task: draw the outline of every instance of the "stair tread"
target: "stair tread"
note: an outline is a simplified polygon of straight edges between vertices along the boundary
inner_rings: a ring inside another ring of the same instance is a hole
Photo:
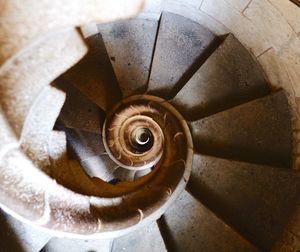
[[[97,34],[86,38],[86,42],[89,48],[88,54],[74,66],[66,72],[63,76],[87,97],[105,111],[109,110],[110,107],[120,100],[122,95],[115,76],[108,56],[102,39],[100,34]]]
[[[56,82],[56,86],[62,89],[66,94],[66,99],[59,116],[59,120],[67,127],[71,128],[84,130],[86,131],[100,134],[101,133],[105,115],[103,111],[95,104],[88,99],[78,90],[71,84],[64,80],[60,80]]]
[[[65,128],[64,130],[66,134],[67,140],[67,142],[70,148],[71,152],[71,156],[74,155],[80,159],[82,161],[95,156],[98,154],[98,155],[106,153],[105,152],[105,148],[102,142],[102,135],[89,132],[88,132],[81,130]]]
[[[254,246],[244,239],[232,229],[225,224],[195,198],[187,192],[185,190],[163,216],[171,237],[174,243],[173,246],[175,251],[220,251],[218,252],[227,251],[258,251]]]
[[[121,237],[114,239],[112,248],[112,252],[126,251],[135,252],[145,251],[160,252],[167,251],[165,247],[164,242],[162,238],[156,222],[154,222],[148,226],[137,230],[131,233]]]
[[[87,158],[87,159],[81,161],[80,163],[82,167],[86,173],[89,177],[96,177],[100,178],[105,181],[108,182],[114,179],[114,177],[113,173],[117,166],[110,158],[108,155],[98,155],[96,156]]]
[[[24,223],[7,214],[1,209],[0,212],[0,233],[1,251],[24,251],[29,252],[40,251],[47,242],[51,239],[52,235],[48,233],[41,231],[41,230]]]
[[[77,158],[81,165],[84,171],[91,177],[98,177],[106,181],[114,179],[113,173],[118,166],[114,161],[112,161],[105,151],[101,135],[82,131],[81,130],[65,129],[66,134],[68,143],[73,155]]]
[[[159,28],[151,71],[149,83],[147,92],[167,99],[180,89],[184,83],[188,80],[189,72],[196,62],[197,65],[201,60],[200,58],[209,48],[211,44],[215,41],[216,36],[207,29],[197,23],[178,15],[165,12],[162,15]]]
[[[270,89],[267,83],[262,69],[251,54],[247,50],[232,34],[229,34],[224,41],[198,70],[176,96],[171,103],[184,115],[188,118],[200,118],[226,109],[268,94]]]
[[[104,24],[99,24],[98,29],[101,34],[118,82],[124,97],[130,96],[146,90],[152,55],[156,37],[158,22],[159,21],[143,19],[131,19],[127,20]]]
[[[292,139],[291,116],[287,99],[284,91],[279,91],[268,96],[247,103],[213,115],[203,119],[191,122],[190,125],[195,147],[199,152],[216,156],[264,164],[286,167],[290,167],[292,151]]]
[[[300,192],[300,174],[294,171],[286,169],[279,169],[276,167],[254,164],[244,162],[228,160],[220,158],[198,154],[194,154],[192,172],[188,187],[192,194],[199,199],[199,200],[247,239],[255,244],[263,250],[269,250],[278,238],[298,203]]]
[[[55,252],[70,251],[74,252],[91,251],[98,251],[105,252],[110,252],[111,250],[112,244],[112,240],[106,239],[80,239],[61,237],[63,238],[57,237],[53,237],[45,246],[41,251],[42,252]]]

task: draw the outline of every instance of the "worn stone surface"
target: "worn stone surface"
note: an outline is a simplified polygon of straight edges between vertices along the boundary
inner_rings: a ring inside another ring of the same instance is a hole
[[[111,252],[127,251],[134,252],[146,251],[161,252],[167,251],[163,240],[161,236],[160,231],[156,223],[156,221],[148,226],[133,232],[129,234],[116,239],[114,239]]]
[[[6,65],[0,69],[0,88],[1,104],[8,121],[18,137],[21,135],[22,130],[26,117],[40,92],[59,75],[65,71],[73,64],[83,57],[86,52],[86,46],[84,45],[78,32],[71,29],[70,30],[59,32],[49,38],[42,39],[34,44],[26,50],[19,54],[18,57],[11,61],[10,64]],[[51,106],[47,109],[51,110]]]
[[[115,104],[115,103],[121,99],[121,93],[118,85],[103,42],[102,38],[100,34],[96,34],[86,39],[89,49],[89,51],[86,56],[73,67],[66,72],[63,76],[65,78],[79,90],[87,97],[105,111]]]
[[[116,19],[129,17],[138,13],[143,5],[143,0],[132,0],[130,5],[121,0],[87,0],[83,5],[80,0],[76,0],[68,3],[63,3],[58,0],[45,0],[41,1],[27,0],[21,2],[17,0],[13,0],[8,2],[1,2],[0,7],[0,21],[1,25],[0,34],[1,39],[0,46],[0,65],[17,52],[29,44],[29,42],[46,34],[46,32],[52,32],[60,28],[73,27],[78,26],[85,23],[89,23],[94,21],[105,22],[116,20]]]
[[[209,52],[213,42],[215,41],[215,36],[205,28],[198,24],[192,21],[174,14],[168,13],[163,13],[161,18],[152,66],[148,88],[147,92],[161,97],[168,98],[174,96],[188,79],[193,71],[195,67],[199,67]]]
[[[162,5],[164,1],[165,0],[144,0],[144,7],[143,9],[138,15],[139,18],[150,19],[155,20],[159,20],[161,13],[162,9]]]
[[[61,91],[51,86],[47,86],[40,94],[36,99],[33,107],[27,115],[26,120],[23,127],[22,133],[20,138],[20,142],[22,150],[28,155],[33,163],[42,170],[48,174],[50,174],[50,163],[48,151],[48,143],[49,135],[52,130],[65,100],[65,94]]]
[[[171,102],[184,116],[190,119],[200,118],[226,109],[248,101],[265,95],[270,91],[262,69],[261,69],[256,61],[243,45],[231,34],[225,38],[225,41],[219,47],[206,61],[185,85]]]
[[[70,169],[67,150],[67,143],[66,136],[65,132],[61,131],[54,130],[50,132],[48,142],[48,150],[49,158],[51,165],[51,170],[50,175],[57,183],[67,187],[72,190],[77,187],[76,179],[75,178],[75,174],[72,173]]]
[[[110,240],[95,239],[93,240],[73,239],[69,238],[52,238],[41,251],[42,252],[62,252],[66,251],[79,252],[109,252],[111,251],[112,241]]]
[[[11,147],[14,146],[18,146],[19,143],[18,143],[14,133],[12,129],[10,127],[7,121],[4,113],[1,107],[0,108],[0,129],[1,127],[0,136],[0,159],[4,153]]]
[[[50,229],[62,232],[85,235],[87,236],[99,232],[101,229],[101,222],[100,218],[96,217],[92,211],[90,207],[90,197],[82,194],[75,193],[61,186],[57,186],[54,190],[50,191],[50,188],[48,188],[48,196],[47,200],[49,212],[49,217],[46,223],[44,223],[44,226]]]
[[[220,22],[217,21],[214,17],[207,14],[199,9],[195,8],[195,5],[200,7],[203,1],[196,0],[194,1],[195,3],[190,5],[186,4],[184,0],[164,0],[163,9],[164,11],[174,13],[192,20],[202,25],[207,28],[216,35],[221,36],[225,34],[230,32],[228,28]]]
[[[289,222],[286,227],[286,231],[291,233],[298,237],[300,237],[300,205],[298,204],[294,212],[293,213],[292,217],[290,218]]]
[[[209,156],[194,154],[193,167],[191,178],[188,187],[196,197],[242,235],[262,249],[269,250],[279,237],[300,199],[300,178],[299,173],[291,170],[283,169],[276,167],[266,166],[223,159]]]
[[[271,251],[274,252],[292,252],[299,251],[300,249],[300,241],[299,237],[298,237],[291,232],[287,231],[285,231],[282,236],[280,240],[274,245]]]
[[[218,251],[220,252],[224,251],[247,251],[251,252],[258,251],[258,249],[243,238],[232,229],[224,223],[205,207],[195,198],[185,191],[180,196],[163,216],[163,220],[159,220],[163,237],[166,239],[168,251],[205,251],[209,252]]]
[[[84,38],[87,38],[91,36],[95,35],[99,33],[98,31],[97,24],[89,23],[91,24],[86,24],[81,26],[80,28],[80,32],[81,31]]]
[[[65,132],[67,137],[67,141],[71,152],[69,153],[71,157],[74,156],[78,157],[82,161],[94,156],[98,155],[103,154],[105,153],[105,149],[102,140],[102,135],[93,133],[82,130],[74,129],[66,129],[68,128],[64,129]]]
[[[255,25],[238,10],[231,5],[228,1],[224,0],[203,0],[203,2],[200,9],[208,15],[214,18],[216,21],[221,23],[227,27],[239,40],[256,56],[261,54],[270,47],[270,43],[265,37],[261,30]]]
[[[295,32],[300,32],[300,21],[299,23],[300,17],[300,8],[296,8],[292,0],[290,1],[274,0],[270,0],[270,3],[273,4],[284,17],[287,21],[287,22],[292,28]],[[300,1],[296,0],[294,1],[298,1],[298,2]]]
[[[6,48],[5,55],[1,53],[1,64],[9,57],[10,62],[6,62],[0,70],[3,74],[5,69],[9,75],[1,75],[1,83],[5,83],[1,88],[1,100],[8,101],[4,110],[5,114],[10,108],[11,114],[6,114],[11,125],[15,125],[13,119],[21,117],[26,122],[21,137],[29,135],[27,143],[34,145],[39,138],[35,139],[32,128],[27,126],[34,125],[37,131],[41,130],[45,136],[44,128],[46,124],[50,142],[59,138],[59,144],[64,144],[63,134],[52,135],[49,125],[54,123],[58,111],[57,109],[62,103],[62,99],[56,100],[52,92],[46,92],[48,96],[44,100],[40,97],[36,99],[30,99],[29,111],[21,110],[20,114],[18,108],[24,104],[18,103],[15,98],[22,98],[27,101],[26,95],[30,96],[30,92],[21,93],[25,90],[35,89],[35,85],[26,82],[19,84],[18,78],[5,82],[14,73],[28,75],[36,70],[36,77],[45,81],[46,89],[57,90],[47,85],[73,64],[87,51],[79,36],[75,31],[74,41],[69,42],[76,45],[75,51],[79,54],[72,55],[71,60],[67,59],[61,60],[64,55],[60,53],[60,62],[52,61],[52,54],[62,52],[53,50],[51,55],[47,60],[55,65],[44,65],[44,59],[32,65],[28,62],[33,62],[32,58],[19,58],[29,48],[33,50],[42,49],[35,46],[45,42],[49,38],[37,40],[30,44],[31,40],[37,36],[44,38],[37,26],[45,24],[43,17],[49,22],[49,12],[54,21],[57,12],[60,8],[52,9],[53,5],[57,7],[56,2],[43,1],[34,5],[32,1],[25,1],[25,6],[15,1],[1,4],[1,18],[3,25],[0,32],[4,30],[2,38],[4,46],[11,44],[12,48]],[[90,207],[90,197],[75,193],[59,185],[43,173],[33,164],[32,160],[18,149],[14,149],[10,152],[5,152],[1,157],[0,163],[1,173],[1,188],[0,193],[1,203],[23,217],[53,230],[71,233],[92,234],[102,231],[102,223],[98,218],[105,219],[104,215],[109,215],[105,230],[114,230],[115,218],[108,210],[113,202],[107,199],[106,205],[93,206],[93,210],[98,211],[96,218]],[[153,181],[151,189],[145,188],[135,194],[131,194],[128,205],[129,213],[121,207],[121,212],[130,220],[130,216],[131,204],[135,205],[134,209],[137,219],[137,223],[143,218],[155,218],[163,212],[154,212],[158,209],[157,200],[163,204],[169,199],[170,187],[178,183],[181,191],[186,182],[177,175],[185,170],[182,162],[171,167],[167,167],[170,173],[175,171],[176,175],[173,180],[168,176],[164,174]],[[97,83],[99,79],[92,74],[101,72],[93,69],[89,72],[78,70],[79,74],[76,79],[85,84],[82,90],[87,91],[86,96],[98,105],[106,110],[116,101],[112,97],[108,98],[108,94],[121,97],[120,92],[114,88],[113,83],[98,85],[94,89],[83,80],[78,77],[88,75]],[[106,10],[102,14],[102,21],[108,21],[115,13],[119,17],[127,16],[125,9],[114,8],[117,3],[124,7],[128,6],[133,12],[139,10],[141,1],[132,1],[130,5],[114,1],[104,1],[112,10],[102,7]],[[58,158],[61,150],[64,155],[66,150],[57,144],[54,150],[50,150],[51,158]],[[83,62],[93,63],[95,59],[87,60],[91,54],[92,48],[89,54],[75,68],[83,64],[83,68],[90,68],[89,63],[85,66]],[[68,5],[63,6],[74,15],[80,8],[78,2],[74,2],[75,10]],[[45,26],[43,31],[47,30],[48,37],[54,36],[52,32],[56,27]],[[45,151],[49,146],[37,146],[38,150],[33,154],[38,155],[40,150]],[[22,32],[29,34],[23,38],[18,28],[21,22]],[[50,71],[49,76],[42,76],[44,68]],[[66,41],[58,41],[68,48],[72,48]],[[74,32],[74,23],[66,23],[71,26],[70,31]],[[133,223],[121,222],[126,228]],[[145,202],[140,200],[144,195],[149,201]],[[165,187],[160,184],[167,177]],[[18,124],[18,133],[24,125]],[[10,87],[16,88],[10,94]],[[87,7],[87,3],[82,7],[82,11]],[[50,115],[44,112],[51,109]],[[83,19],[80,20],[87,23],[88,19]],[[69,15],[62,15],[68,20]],[[91,58],[101,55],[96,53]],[[27,64],[32,68],[23,67]],[[21,52],[13,57],[15,52]],[[41,123],[41,117],[46,121]],[[32,34],[28,33],[32,27]],[[28,44],[28,48],[22,48]],[[31,107],[30,105],[42,105]],[[65,25],[62,20],[60,24]],[[49,49],[58,48],[54,46]],[[59,46],[60,43],[53,43]],[[189,151],[189,161],[191,156]],[[158,195],[158,200],[154,199]],[[18,42],[13,44],[14,40]],[[11,19],[7,18],[11,15]],[[108,92],[102,90],[109,90]]]
[[[277,49],[289,40],[293,33],[291,26],[287,23],[282,15],[269,1],[265,0],[252,0],[248,6],[243,13],[255,26],[264,36],[266,38],[271,42],[273,47]],[[270,29],[272,26],[277,28]]]
[[[243,6],[246,1],[227,0],[226,2],[231,3],[232,6],[218,3],[226,1],[205,0],[203,1],[198,1],[200,5],[206,13],[199,11],[201,18],[208,20],[214,20],[215,23],[211,22],[210,25],[213,26],[217,23],[221,26],[226,26],[233,30],[246,45],[250,49],[255,52],[256,56],[262,53],[272,45],[271,41],[266,42],[261,37],[262,30],[256,28],[259,26],[259,22],[253,21],[256,14],[261,15],[266,19],[271,18],[276,18],[276,15],[272,14],[271,7],[269,11],[260,10],[256,11],[252,11],[251,21],[242,14],[236,11],[235,4],[239,4],[238,11],[243,11],[248,6]],[[289,70],[289,74],[293,80],[294,88],[298,91],[297,81],[298,77],[297,66],[297,56],[294,52],[297,50],[297,43],[287,41],[287,43],[279,51],[286,64],[285,67],[293,70]],[[298,19],[293,16],[295,12],[291,13],[291,9],[284,14],[288,21],[294,29],[296,31],[297,24],[299,24]],[[278,76],[278,80],[282,80],[281,72],[279,73],[274,69],[272,75],[275,80]],[[290,247],[292,252],[299,248],[297,248],[297,239],[294,239],[294,245]],[[189,13],[190,9],[185,11],[187,16],[194,15],[194,17],[198,16],[197,11],[196,14]],[[80,16],[76,10],[74,16],[81,17],[82,10],[83,6],[80,6]],[[287,1],[277,1],[278,5],[283,6]],[[270,29],[276,29],[271,25],[278,22],[270,22]],[[14,37],[11,41],[15,42],[19,42],[18,38]],[[54,20],[63,24],[59,19],[54,19],[51,15],[51,20]],[[288,247],[283,247],[280,251],[288,251]],[[197,1],[189,0],[186,2],[193,4]],[[24,21],[21,25],[21,29],[27,32],[24,28]],[[100,13],[98,9],[94,7],[95,13],[99,14]],[[184,9],[184,5],[179,3],[178,6],[183,7],[178,9]],[[23,17],[20,13],[18,13],[17,18]],[[277,32],[272,35],[276,44],[276,36],[273,36]],[[268,20],[262,20],[264,24],[269,22]],[[34,23],[43,25],[43,22],[38,23],[35,20]],[[283,33],[277,34],[280,36],[286,34],[284,31]],[[26,164],[22,164],[22,167],[28,168]],[[10,32],[15,32],[15,29],[10,29]],[[27,8],[36,12],[34,8]],[[44,10],[41,14],[46,16]],[[25,6],[28,6],[27,1],[25,1]],[[293,46],[294,50],[290,49],[291,45]],[[62,16],[67,17],[64,12]],[[66,13],[70,14],[67,8]],[[285,27],[279,24],[280,28]],[[270,73],[273,71],[270,68]],[[8,124],[4,123],[5,127]],[[267,2],[274,2],[273,0]],[[262,5],[266,5],[263,2]],[[217,27],[216,30],[220,30]],[[270,34],[268,30],[267,34]],[[184,235],[189,233],[186,232]],[[199,7],[197,2],[197,7]],[[2,17],[2,12],[0,16]]]
[[[71,128],[84,130],[90,132],[101,134],[103,124],[105,115],[104,111],[95,104],[85,97],[82,93],[66,80],[60,79],[62,80],[56,81],[56,86],[62,89],[66,94],[66,99],[58,118],[59,122],[63,123],[66,127]]]
[[[295,35],[290,38],[282,47],[280,51],[278,53],[278,58],[283,62],[291,80],[292,86],[293,89],[295,94],[293,95],[296,97],[300,97],[300,85],[299,87],[300,79],[300,66],[299,62],[300,56],[300,36],[295,34]]]
[[[40,251],[47,242],[51,239],[52,235],[49,234],[22,222],[17,220],[13,217],[0,210],[0,233],[1,251],[6,252],[16,252],[14,251],[23,252],[35,252]]]
[[[19,150],[14,149],[6,153],[0,161],[0,198],[1,204],[10,209],[16,213],[29,220],[37,222],[46,217],[44,215],[45,206],[47,203],[45,201],[45,187],[49,186],[49,183],[45,183],[44,176],[42,179],[37,169],[32,171],[33,166],[26,156]]]
[[[98,29],[101,34],[118,82],[124,97],[125,97],[146,91],[149,74],[152,56],[154,48],[157,30],[158,21],[153,20],[141,19],[136,18],[128,20],[105,24],[98,25]]]
[[[255,100],[203,119],[189,123],[192,133],[195,147],[199,152],[204,153],[241,160],[280,166],[285,167],[290,167],[291,163],[292,145],[292,136],[291,117],[286,96],[284,91],[280,91],[266,97]]]
[[[272,48],[259,57],[257,59],[259,63],[262,67],[272,87],[272,89],[276,89],[281,88],[288,92],[292,96],[294,92],[291,84],[291,80],[288,73],[285,65],[278,57],[275,50]]]
[[[228,4],[232,6],[232,8],[234,8],[239,11],[242,12],[245,10],[251,1],[252,0],[225,0]]]
[[[98,134],[95,134],[79,130],[65,129],[69,146],[72,151],[80,163],[82,167],[85,171],[90,177],[99,177],[105,181],[109,181],[114,178],[112,174],[118,165],[112,161],[106,152],[104,146],[102,142],[102,136]]]

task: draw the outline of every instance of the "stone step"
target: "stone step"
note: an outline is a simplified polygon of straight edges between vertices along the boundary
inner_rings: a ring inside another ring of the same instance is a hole
[[[157,38],[147,93],[159,96],[165,98],[171,98],[177,93],[193,73],[201,65],[208,55],[212,46],[216,41],[216,36],[199,24],[178,15],[165,12],[163,13],[160,21],[160,25]]]
[[[117,79],[124,97],[125,97],[146,91],[149,75],[151,62],[157,31],[158,21],[154,20],[140,19],[130,19],[128,20],[124,20],[111,23],[101,24],[98,25],[98,29],[102,37]]]
[[[102,109],[105,111],[109,110],[115,103],[121,99],[122,95],[119,87],[112,67],[107,53],[105,47],[104,43],[100,34],[96,34],[85,39],[89,49],[89,52],[73,67],[68,70],[63,76],[65,78],[79,90],[88,98]]]
[[[284,91],[279,91],[266,97],[255,100],[208,117],[200,120],[191,122],[190,127],[192,133],[195,149],[201,153],[222,157],[264,164],[286,167],[290,167],[292,150],[292,139],[291,116],[286,95]]]
[[[187,119],[198,119],[246,102],[266,95],[271,91],[265,78],[263,71],[255,59],[241,43],[230,33],[223,42],[198,70],[176,96],[171,102]]]
[[[76,129],[65,128],[63,129],[66,134],[68,144],[69,148],[69,155],[71,159],[77,159],[80,163],[82,168],[88,176],[93,177],[97,177],[107,182],[116,181],[133,181],[135,178],[136,171],[132,171],[121,167],[112,160],[106,152],[105,148],[103,144],[101,135]]]
[[[64,238],[54,237],[49,241],[41,251],[42,252],[63,252],[67,251],[78,252],[92,251],[107,252],[111,252],[112,242],[112,240],[96,239],[82,239],[68,238]]]
[[[145,227],[137,230],[124,236],[114,239],[111,252],[127,251],[134,252],[148,251],[155,252],[162,252],[167,251],[159,229],[155,222]]]
[[[65,131],[69,148],[71,152],[70,158],[77,157],[81,160],[85,160],[92,157],[96,155],[100,155],[105,153],[105,149],[103,144],[102,141],[102,135],[89,132],[88,132],[81,130],[65,128],[61,129]]]
[[[80,130],[68,129],[67,127],[65,130],[67,138],[68,146],[69,146],[71,155],[70,158],[76,158],[80,162],[81,166],[85,173],[91,177],[98,177],[108,182],[114,179],[113,173],[117,169],[118,165],[113,161],[110,158],[106,152],[104,146],[102,142],[102,136],[98,134],[91,133]]]
[[[250,252],[259,251],[258,249],[243,238],[237,233],[223,222],[209,210],[205,207],[195,198],[187,192],[185,190],[163,216],[159,221],[162,234],[165,238],[168,250],[169,251],[201,251],[212,252],[216,251],[220,252],[231,251],[237,251]]]
[[[85,96],[76,88],[72,84],[62,78],[56,81],[56,87],[62,89],[66,94],[66,99],[59,116],[58,120],[64,124],[68,128],[78,129],[94,133],[101,134],[102,130],[102,126],[104,121],[105,116],[105,112]]]
[[[47,242],[51,239],[52,235],[34,227],[24,223],[18,220],[6,213],[0,208],[0,235],[1,251],[6,252],[22,251],[27,252],[36,252],[41,250]]]
[[[299,201],[300,191],[300,173],[287,169],[278,169],[278,167],[267,166],[223,159],[215,157],[198,154],[194,153],[193,166],[190,180],[188,184],[188,188],[194,196],[198,198],[201,202],[247,239],[253,243],[264,251],[269,251],[273,244],[278,239]]]

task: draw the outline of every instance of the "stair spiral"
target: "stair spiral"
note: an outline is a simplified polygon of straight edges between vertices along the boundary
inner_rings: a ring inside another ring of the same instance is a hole
[[[293,131],[293,109],[286,89],[275,89],[258,61],[233,33],[217,34],[206,26],[175,13],[163,11],[157,20],[141,16],[120,20],[115,19],[133,16],[142,6],[138,0],[129,7],[117,1],[102,1],[98,2],[107,11],[97,14],[97,10],[75,9],[67,22],[63,17],[69,8],[61,9],[61,21],[50,22],[52,14],[50,10],[43,17],[37,13],[27,21],[30,27],[35,17],[44,20],[32,32],[18,40],[18,25],[13,33],[10,29],[16,21],[1,29],[7,39],[0,42],[1,51],[0,58],[0,92],[1,102],[0,125],[0,204],[5,211],[18,219],[53,235],[64,236],[68,239],[100,239],[103,244],[109,243],[110,251],[119,251],[125,248],[136,251],[270,251],[281,236],[298,203],[300,188],[300,176],[293,168],[293,153],[295,146]],[[84,38],[78,30],[67,28],[97,20],[96,32]],[[59,242],[52,238],[42,251],[60,251]],[[37,4],[37,9],[58,8],[59,2],[44,5]],[[4,13],[9,13],[14,4],[7,4]],[[104,15],[108,10],[116,10],[110,16]]]

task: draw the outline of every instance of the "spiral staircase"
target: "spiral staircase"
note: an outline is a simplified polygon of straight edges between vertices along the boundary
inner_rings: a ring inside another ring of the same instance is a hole
[[[96,9],[92,0],[83,7],[76,2],[61,6],[59,2],[30,3],[30,10],[21,2],[2,3],[2,31],[0,77],[1,112],[0,117],[0,163],[1,251],[133,251],[297,251],[300,247],[298,237],[300,182],[297,151],[297,93],[286,82],[278,84],[284,74],[276,69],[276,57],[264,58],[279,45],[268,48],[254,40],[256,45],[251,48],[252,37],[234,29],[235,25],[223,17],[230,5],[238,9],[242,6],[242,14],[250,19],[257,1],[234,1],[220,0],[206,1],[148,1],[140,15],[133,17],[142,7],[139,0],[127,5],[119,1],[99,1]],[[295,72],[286,67],[290,77],[297,80],[300,56],[294,62]],[[278,50],[279,55],[285,55],[285,51],[295,40],[291,39]],[[86,25],[77,30],[68,28],[97,21],[97,25]],[[300,15],[296,5],[289,3],[295,17]],[[211,12],[202,21],[200,13],[202,9]],[[244,22],[242,17],[240,26],[252,30]],[[53,21],[53,15],[67,17]],[[231,29],[223,28],[222,19],[226,26],[234,25]],[[15,17],[15,9],[22,10]]]

